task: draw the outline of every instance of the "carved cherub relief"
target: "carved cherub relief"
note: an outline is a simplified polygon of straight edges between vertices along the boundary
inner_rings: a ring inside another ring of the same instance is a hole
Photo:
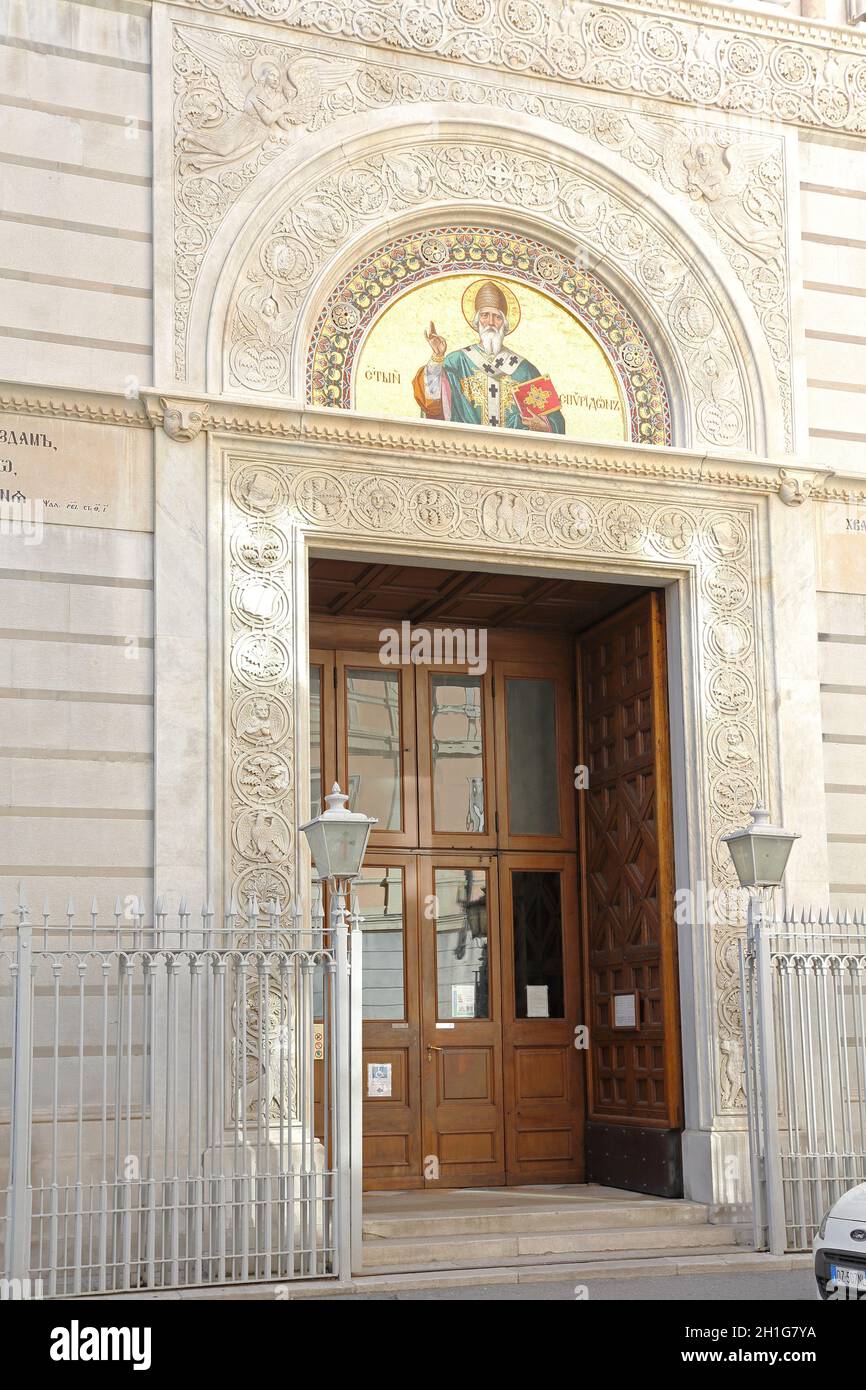
[[[704,206],[712,219],[743,248],[766,260],[778,257],[784,244],[781,211],[776,200],[753,176],[759,166],[776,158],[775,148],[767,140],[749,139],[723,145],[713,138],[695,138],[695,134],[676,126],[635,119],[634,124],[649,147],[659,155],[670,185]]]
[[[349,80],[357,66],[349,61],[300,57],[286,62],[283,52],[279,57],[260,52],[252,57],[245,57],[238,46],[206,31],[185,29],[184,42],[216,81],[217,91],[201,91],[186,104],[186,128],[179,141],[188,170],[199,171],[240,160],[257,151],[267,141],[280,142],[297,126],[307,123],[318,111],[324,95]]]

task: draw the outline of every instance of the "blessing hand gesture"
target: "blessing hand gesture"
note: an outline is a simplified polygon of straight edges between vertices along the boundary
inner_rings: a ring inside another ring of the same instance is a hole
[[[441,334],[437,333],[434,322],[431,320],[429,327],[425,332],[425,336],[429,344],[434,357],[440,359],[444,357],[447,350],[447,341]]]

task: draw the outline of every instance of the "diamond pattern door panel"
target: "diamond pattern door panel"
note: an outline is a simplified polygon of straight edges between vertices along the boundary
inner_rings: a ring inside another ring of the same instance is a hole
[[[590,1048],[589,1063],[589,1118],[608,1127],[614,1123],[677,1131],[681,1124],[681,1084],[673,888],[673,864],[664,636],[660,596],[653,592],[581,636],[579,647],[579,685],[582,709],[581,760],[589,769],[589,786],[581,798]]]

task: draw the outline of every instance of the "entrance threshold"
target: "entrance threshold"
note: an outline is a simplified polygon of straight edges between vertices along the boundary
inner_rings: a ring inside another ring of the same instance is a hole
[[[657,1255],[727,1254],[742,1248],[733,1227],[709,1224],[709,1207],[689,1200],[664,1198],[593,1185],[530,1186],[526,1187],[434,1190],[365,1193],[363,1203],[363,1272],[415,1272],[468,1268],[478,1269],[566,1263]]]

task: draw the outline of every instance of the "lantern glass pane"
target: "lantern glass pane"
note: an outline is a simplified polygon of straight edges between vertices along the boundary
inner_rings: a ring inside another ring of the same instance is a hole
[[[778,885],[783,877],[792,842],[788,837],[760,836],[755,838],[755,867],[757,883],[763,885]]]
[[[754,886],[756,880],[751,837],[744,836],[727,842],[741,886],[747,887]]]
[[[369,824],[364,821],[347,822],[333,821],[323,823],[328,846],[329,875],[337,877],[353,877],[359,872],[369,832]]]

